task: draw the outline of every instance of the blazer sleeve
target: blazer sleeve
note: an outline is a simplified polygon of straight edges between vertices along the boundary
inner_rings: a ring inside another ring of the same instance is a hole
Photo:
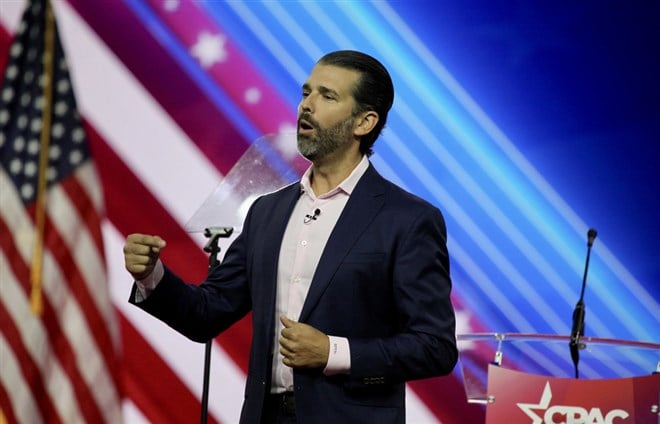
[[[251,309],[250,290],[246,275],[245,244],[244,238],[241,233],[228,249],[221,264],[210,271],[205,281],[199,285],[186,283],[171,270],[165,266],[165,274],[155,289],[147,299],[139,303],[135,302],[135,283],[129,299],[129,302],[151,314],[193,341],[205,342],[213,338],[246,315]]]
[[[429,206],[414,220],[396,245],[396,251],[391,257],[394,307],[392,313],[396,315],[396,327],[391,336],[368,339],[349,339],[351,356],[350,385],[374,385],[396,383],[450,373],[456,364],[458,356],[455,335],[455,317],[450,298],[451,284],[445,222],[438,208]]]

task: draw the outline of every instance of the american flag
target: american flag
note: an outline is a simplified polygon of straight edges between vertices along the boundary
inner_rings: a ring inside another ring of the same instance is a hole
[[[27,8],[10,49],[0,97],[0,190],[2,201],[0,216],[0,281],[2,292],[0,303],[0,356],[2,361],[0,377],[0,405],[4,419],[10,422],[115,422],[121,419],[120,365],[119,358],[120,337],[116,314],[111,302],[108,288],[101,227],[103,216],[103,197],[100,183],[77,108],[67,66],[49,3],[35,0]]]
[[[292,129],[300,85],[315,60],[330,49],[360,47],[362,42],[390,65],[398,82],[397,101],[383,138],[377,142],[373,162],[384,175],[439,205],[448,221],[459,332],[504,331],[568,334],[579,285],[571,285],[581,273],[584,225],[495,126],[415,38],[387,2],[300,2],[287,9],[288,2],[204,2],[177,0],[134,0],[114,1],[60,0],[52,2],[69,63],[88,148],[99,177],[75,178],[93,167],[88,159],[48,191],[46,230],[57,229],[45,242],[42,292],[45,300],[41,319],[29,307],[32,244],[18,249],[25,237],[18,224],[34,227],[35,202],[26,203],[10,172],[14,158],[24,165],[5,129],[1,132],[3,158],[1,300],[2,310],[0,407],[8,422],[39,422],[26,414],[44,414],[61,409],[77,410],[80,421],[98,422],[87,415],[102,381],[95,376],[95,389],[85,398],[62,395],[60,382],[83,380],[87,374],[73,375],[73,369],[41,358],[54,345],[58,362],[78,351],[73,336],[92,334],[97,345],[103,332],[108,333],[108,349],[97,348],[108,360],[112,352],[120,352],[117,368],[106,367],[116,390],[114,400],[101,404],[114,412],[121,401],[121,417],[128,423],[180,423],[199,419],[205,346],[193,343],[126,302],[132,281],[123,267],[122,246],[126,235],[135,232],[158,234],[169,243],[163,254],[166,263],[189,281],[202,281],[208,265],[203,236],[185,232],[186,224],[258,136]],[[601,336],[646,340],[657,339],[658,303],[600,243],[595,251],[593,276],[601,281],[589,294],[589,325]],[[216,339],[212,347],[209,422],[237,423],[241,407],[251,332],[249,316]],[[414,424],[484,422],[484,409],[467,403],[458,368],[453,375],[409,383],[407,401],[409,422]],[[50,293],[50,280],[58,276],[69,283],[99,284],[71,333],[60,332],[69,345],[66,351],[50,337],[28,351],[21,327],[33,338],[54,326],[48,312],[70,317],[85,291],[74,291],[74,302],[65,302],[62,290]],[[31,30],[18,22],[26,0],[0,1],[0,67],[10,76],[15,54],[10,46],[13,33],[19,41]],[[58,219],[89,219],[87,214],[51,211],[61,199],[74,199],[68,188],[73,179],[99,211],[105,199],[105,214],[99,216],[101,233],[91,231],[89,223],[61,230]],[[42,381],[32,390],[27,378],[46,364],[46,376],[59,375],[57,396],[45,396],[54,387]],[[573,371],[567,352],[550,357],[551,371]],[[627,298],[636,318],[618,312],[610,303],[613,298]],[[11,316],[16,305],[23,305],[26,323]],[[93,312],[108,323],[91,331]],[[561,243],[546,233],[549,227],[562,235]],[[84,366],[99,364],[85,351]],[[489,359],[493,352],[485,351],[474,355]],[[88,236],[75,238],[76,231],[86,231]],[[6,75],[3,87],[14,86]],[[404,42],[412,47],[405,51],[398,48]],[[88,259],[76,263],[76,253]],[[116,414],[104,421],[118,422]],[[54,248],[60,238],[65,247]],[[422,105],[412,112],[413,101]]]

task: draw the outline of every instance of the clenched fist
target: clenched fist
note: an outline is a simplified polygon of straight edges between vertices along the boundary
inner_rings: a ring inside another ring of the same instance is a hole
[[[159,257],[161,249],[166,246],[165,241],[158,236],[145,235],[141,234],[130,234],[127,239],[123,249],[126,269],[132,275],[135,280],[142,280],[151,274]]]

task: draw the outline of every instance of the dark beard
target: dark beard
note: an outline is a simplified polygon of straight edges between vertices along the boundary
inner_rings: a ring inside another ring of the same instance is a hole
[[[343,121],[341,121],[329,128],[320,128],[316,122],[312,118],[307,115],[303,115],[302,118],[314,125],[315,131],[313,135],[297,135],[297,146],[300,153],[306,158],[311,161],[317,160],[325,157],[337,151],[341,146],[346,144],[350,138],[354,120],[354,116],[349,117]]]

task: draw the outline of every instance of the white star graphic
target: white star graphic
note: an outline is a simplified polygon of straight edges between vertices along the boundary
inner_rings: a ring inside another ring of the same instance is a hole
[[[249,104],[254,104],[258,103],[261,98],[261,91],[256,87],[251,87],[246,90],[244,95],[245,101]]]
[[[201,32],[196,42],[191,49],[191,55],[197,58],[202,66],[207,69],[217,62],[221,62],[225,61],[227,57],[227,53],[225,49],[226,37],[220,34],[213,34],[206,32]]]
[[[164,9],[169,12],[172,12],[176,10],[180,5],[180,0],[165,0],[163,4]]]
[[[546,382],[546,384],[540,400],[538,404],[517,403],[517,405],[527,416],[533,420],[532,423],[535,424],[542,424],[543,418],[538,416],[535,412],[531,411],[534,409],[546,410],[551,402],[552,394],[549,382]]]

